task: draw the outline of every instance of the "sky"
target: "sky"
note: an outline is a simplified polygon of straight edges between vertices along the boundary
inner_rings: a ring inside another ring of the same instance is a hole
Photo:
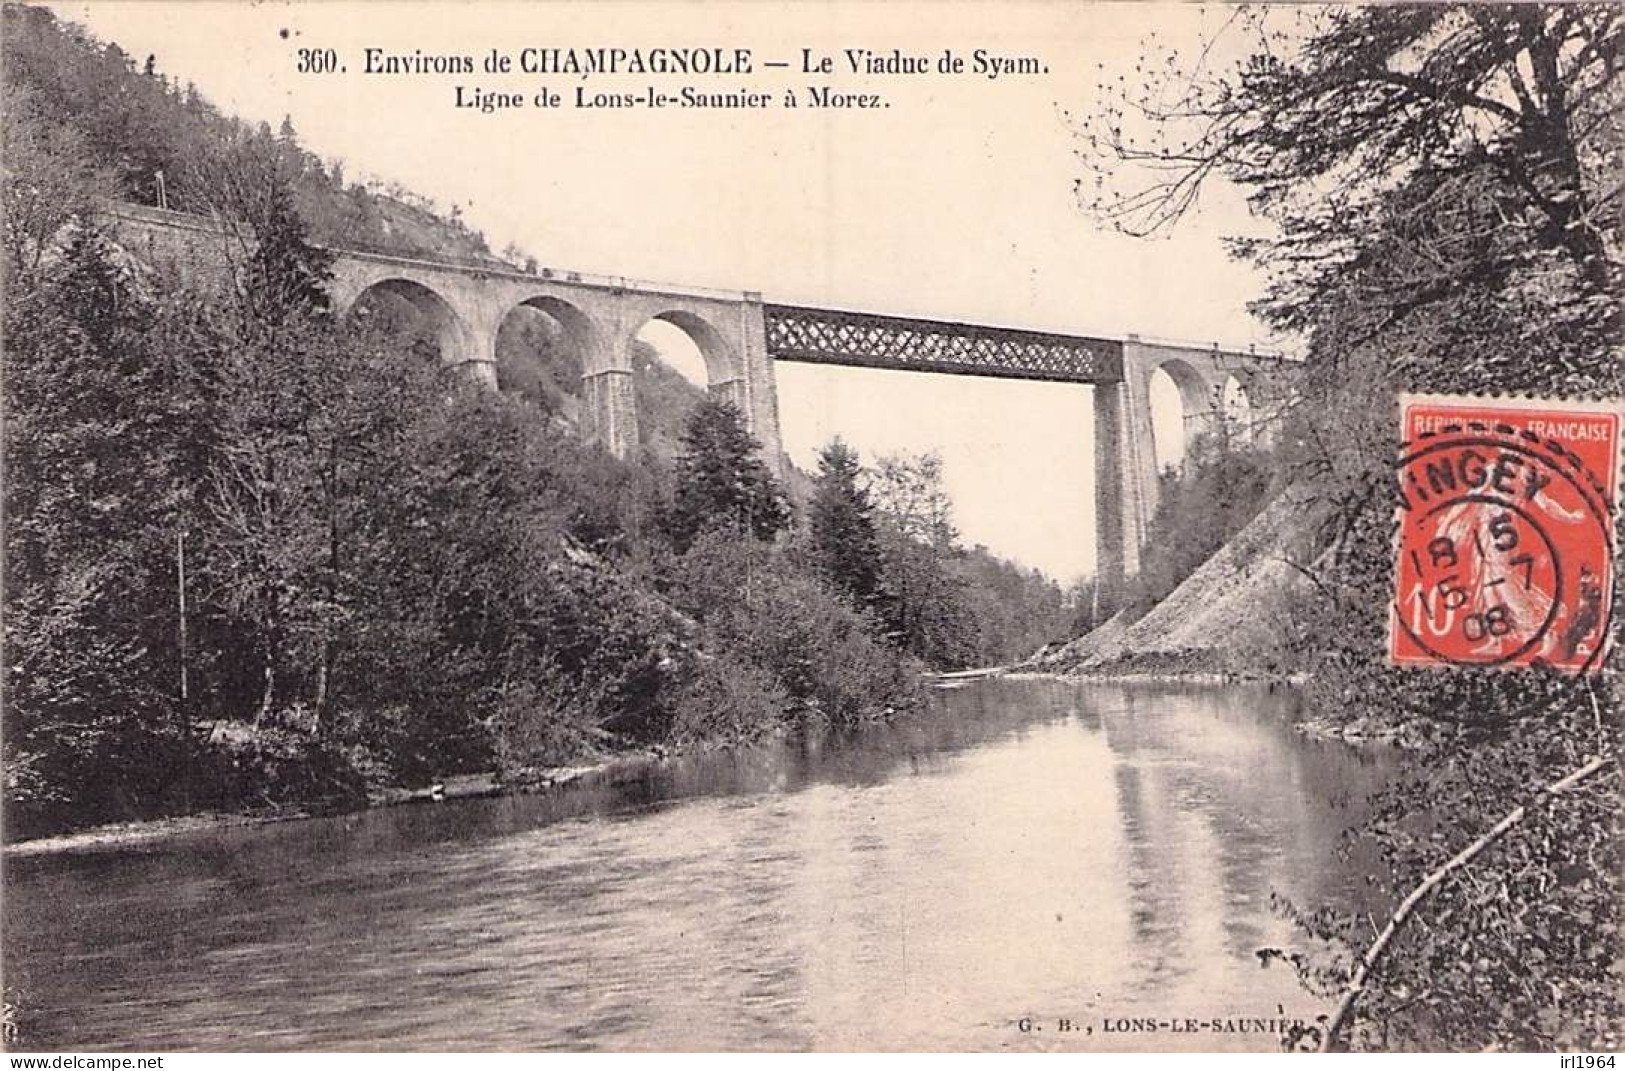
[[[222,111],[275,126],[288,115],[307,150],[344,163],[346,176],[397,182],[447,208],[455,205],[496,251],[514,243],[548,267],[763,293],[767,300],[1102,336],[1143,335],[1240,346],[1274,341],[1244,310],[1263,286],[1256,272],[1227,258],[1220,237],[1259,230],[1236,191],[1216,186],[1171,236],[1146,242],[1107,233],[1077,205],[1072,182],[1085,174],[1067,112],[1088,112],[1101,76],[1129,75],[1142,37],[1193,46],[1217,13],[1195,7],[1116,3],[1023,4],[665,3],[234,3],[126,1],[48,5],[201,92]],[[785,449],[809,470],[819,447],[837,433],[864,453],[937,450],[964,538],[1065,581],[1094,570],[1092,422],[1088,387],[779,363],[776,368]],[[883,93],[889,108],[756,111],[534,108],[488,114],[455,106],[455,88],[615,92],[649,85],[806,91],[802,49],[841,60],[847,47],[937,59],[946,51],[1036,57],[1046,73],[990,79],[977,74],[831,78],[840,88]],[[582,80],[562,75],[364,75],[364,49],[483,56],[493,48],[749,47],[756,59],[791,63],[741,79],[626,76]],[[335,49],[345,74],[297,73],[298,49]],[[1171,394],[1154,412],[1163,434],[1179,424]],[[653,337],[681,368],[682,348],[657,330]]]

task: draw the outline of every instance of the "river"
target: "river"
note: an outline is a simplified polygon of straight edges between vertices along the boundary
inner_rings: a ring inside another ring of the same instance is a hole
[[[1392,757],[1294,733],[1294,696],[1255,688],[1029,680],[991,680],[940,694],[929,711],[849,734],[682,757],[631,777],[534,795],[409,805],[326,819],[190,832],[138,846],[7,859],[4,876],[6,989],[21,992],[27,1048],[224,1049],[1275,1049],[1275,1036],[1231,1030],[1240,1018],[1311,1016],[1324,1009],[1279,962],[1263,967],[1256,949],[1306,944],[1271,903],[1277,895],[1306,906],[1360,899],[1367,862],[1337,860],[1336,840],[1395,769]],[[1187,1018],[1206,1024],[1195,1036],[1170,1033]]]

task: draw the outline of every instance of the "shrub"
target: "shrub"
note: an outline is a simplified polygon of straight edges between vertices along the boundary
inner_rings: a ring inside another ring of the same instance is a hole
[[[701,534],[689,551],[674,562],[674,602],[701,623],[701,646],[730,663],[752,665],[765,672],[790,700],[794,717],[846,725],[883,717],[918,700],[916,668],[874,639],[874,622],[848,604],[814,574],[753,540],[738,538],[723,530]]]
[[[701,655],[694,658],[690,671],[672,699],[672,722],[668,739],[679,745],[740,742],[759,737],[786,723],[786,715],[792,708],[791,698],[769,670],[742,659]]]

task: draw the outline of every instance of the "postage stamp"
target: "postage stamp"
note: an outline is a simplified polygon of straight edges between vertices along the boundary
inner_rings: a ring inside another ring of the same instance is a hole
[[[1502,667],[1545,666],[1581,673],[1599,666],[1606,651],[1613,597],[1614,513],[1620,464],[1621,412],[1618,403],[1579,403],[1412,395],[1401,398],[1403,441],[1397,466],[1396,590],[1390,613],[1389,655],[1396,664]]]

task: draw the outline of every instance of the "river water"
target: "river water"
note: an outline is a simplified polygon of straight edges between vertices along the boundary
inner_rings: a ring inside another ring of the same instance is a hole
[[[1337,859],[1336,839],[1393,771],[1391,758],[1294,734],[1292,695],[1249,688],[997,680],[943,693],[928,712],[851,734],[682,758],[633,776],[537,795],[404,806],[327,819],[189,833],[138,847],[7,859],[4,877],[6,989],[21,992],[27,1048],[210,1049],[787,1049],[1276,1048],[1273,1035],[1230,1031],[1242,1019],[1312,1015],[1325,1009],[1279,963],[1262,967],[1257,948],[1305,946],[1271,896],[1309,906],[1360,901],[1366,863]],[[1192,1036],[1169,1033],[1186,1018],[1210,1024]]]

